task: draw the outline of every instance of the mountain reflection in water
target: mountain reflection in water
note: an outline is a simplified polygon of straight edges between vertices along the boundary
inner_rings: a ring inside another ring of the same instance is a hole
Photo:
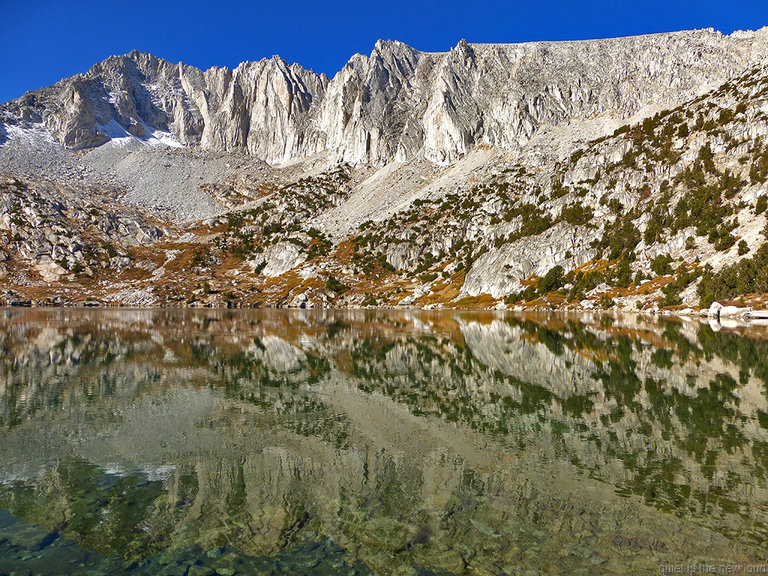
[[[204,574],[264,573],[307,574],[592,574],[658,570],[661,564],[752,564],[764,562],[768,533],[768,331],[717,332],[700,323],[635,317],[396,311],[318,311],[0,310],[0,510],[0,573],[26,568],[46,573],[102,572]]]

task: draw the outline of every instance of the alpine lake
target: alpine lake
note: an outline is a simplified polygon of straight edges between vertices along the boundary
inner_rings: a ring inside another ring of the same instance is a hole
[[[768,573],[768,327],[712,325],[696,319],[591,314],[348,310],[170,310],[1,309],[0,314],[0,575],[161,574],[184,576],[255,574],[343,575]]]

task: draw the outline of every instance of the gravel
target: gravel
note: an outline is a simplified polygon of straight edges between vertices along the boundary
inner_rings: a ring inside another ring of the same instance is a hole
[[[28,130],[23,130],[16,127],[2,124],[0,128],[3,137],[0,140],[0,172],[6,173],[29,178],[42,178],[52,180],[88,180],[94,176],[74,153],[67,150],[55,141],[46,130],[41,128]]]
[[[201,185],[219,182],[229,176],[232,171],[228,169],[226,160],[218,153],[218,158],[183,150],[147,146],[137,142],[126,145],[110,142],[89,152],[84,156],[83,161],[96,172],[114,177],[128,191],[124,198],[126,202],[161,212],[175,220],[184,221],[208,218],[222,213],[225,209],[202,189]]]

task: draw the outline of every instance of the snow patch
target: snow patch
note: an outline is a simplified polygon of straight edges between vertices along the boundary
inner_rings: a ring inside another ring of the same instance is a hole
[[[184,146],[169,132],[155,129],[142,122],[146,136],[142,138],[135,137],[116,121],[113,118],[108,124],[102,125],[98,125],[98,129],[110,138],[109,144],[120,147],[124,147],[134,143],[138,143],[149,146],[176,148],[183,148]]]
[[[145,125],[146,133],[151,134],[144,141],[150,145],[171,147],[172,148],[182,148],[185,146],[177,140],[174,135],[169,132],[158,130],[152,130]]]
[[[161,481],[165,480],[176,470],[177,466],[175,465],[161,465],[159,466],[147,466],[140,469],[140,472],[144,474],[149,481]]]
[[[107,124],[104,125],[98,124],[98,130],[110,138],[112,144],[121,147],[129,144],[134,140],[138,140],[135,137],[128,133],[126,129],[113,119]]]
[[[114,92],[110,91],[108,94],[107,98],[109,103],[114,105],[118,103],[118,98],[116,94]],[[125,94],[125,91],[120,91],[124,94]]]
[[[18,126],[7,124],[1,124],[0,130],[8,141],[16,141],[25,144],[31,144],[39,143],[54,144],[55,140],[43,123],[34,124],[29,128],[23,128]]]

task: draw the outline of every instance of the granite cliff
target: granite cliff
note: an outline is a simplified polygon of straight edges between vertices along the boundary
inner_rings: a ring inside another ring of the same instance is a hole
[[[424,53],[396,41],[378,41],[370,56],[354,55],[333,80],[276,57],[243,63],[234,69],[214,68],[205,71],[138,52],[108,58],[86,72],[3,105],[0,109],[4,123],[24,127],[42,123],[59,142],[72,149],[88,149],[127,134],[143,139],[158,132],[171,134],[180,143],[214,151],[245,151],[274,165],[327,152],[330,162],[386,164],[395,160],[406,161],[420,155],[438,164],[452,162],[480,143],[515,151],[526,145],[537,131],[611,111],[626,118],[649,104],[671,105],[693,98],[764,59],[768,45],[768,30],[727,35],[708,30],[575,42],[536,42],[521,44],[470,44],[463,40],[447,53]]]

